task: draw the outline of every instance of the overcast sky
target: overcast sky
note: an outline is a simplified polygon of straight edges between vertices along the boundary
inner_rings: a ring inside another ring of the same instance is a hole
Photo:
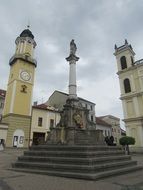
[[[74,38],[77,46],[77,55],[81,58],[77,63],[77,74],[78,96],[79,96],[95,103],[96,103],[96,115],[98,116],[110,114],[122,118],[122,107],[120,99],[119,101],[120,94],[119,83],[117,73],[116,75],[117,69],[116,60],[113,54],[115,42],[119,46],[124,44],[124,39],[127,38],[129,43],[131,43],[136,54],[135,60],[143,58],[143,0],[70,0],[0,0],[0,77],[0,89],[7,89],[7,84],[9,72],[9,60],[15,51],[15,40],[26,27],[29,22],[30,24],[30,29],[34,35],[37,46],[35,52],[35,57],[38,63],[36,70],[33,101],[39,101],[39,103],[46,101],[53,92],[55,90],[59,90],[64,92],[68,92],[68,78],[69,66],[65,59],[69,54],[69,42]]]

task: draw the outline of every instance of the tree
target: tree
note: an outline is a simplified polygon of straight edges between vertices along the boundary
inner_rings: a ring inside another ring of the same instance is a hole
[[[135,138],[128,136],[124,136],[126,137],[121,137],[119,141],[121,145],[125,146],[125,150],[129,156],[130,153],[129,148],[129,145],[134,145],[135,143]]]

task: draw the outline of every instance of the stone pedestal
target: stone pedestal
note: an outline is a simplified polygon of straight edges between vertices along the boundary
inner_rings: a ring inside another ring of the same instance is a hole
[[[89,120],[89,110],[86,110],[88,109],[81,107],[83,106],[79,103],[78,99],[71,99],[69,98],[66,103],[64,107],[63,111],[61,114],[61,119],[59,123],[56,127],[51,129],[51,133],[48,138],[46,143],[49,144],[58,144],[77,145],[85,145],[104,144],[104,139],[103,134],[101,130],[96,130],[96,124],[93,122]]]

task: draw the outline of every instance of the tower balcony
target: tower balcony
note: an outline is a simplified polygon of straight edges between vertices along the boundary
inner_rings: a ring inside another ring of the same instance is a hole
[[[10,58],[9,63],[10,66],[14,64],[17,59],[22,59],[20,60],[26,61],[31,64],[32,64],[36,67],[37,67],[37,63],[36,59],[31,58],[31,57],[26,54],[22,55],[24,54],[16,54]]]

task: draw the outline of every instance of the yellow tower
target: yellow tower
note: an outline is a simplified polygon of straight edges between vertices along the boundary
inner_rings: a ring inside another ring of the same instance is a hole
[[[8,123],[9,126],[7,135],[6,146],[11,147],[27,147],[29,143],[30,128],[31,114],[32,94],[33,90],[34,78],[35,68],[37,63],[35,59],[33,58],[34,48],[36,47],[36,43],[34,39],[34,37],[31,31],[27,28],[20,35],[16,40],[15,42],[16,44],[16,48],[14,56],[13,55],[9,62],[10,67],[10,71],[8,83],[6,96],[3,117],[3,122]]]

